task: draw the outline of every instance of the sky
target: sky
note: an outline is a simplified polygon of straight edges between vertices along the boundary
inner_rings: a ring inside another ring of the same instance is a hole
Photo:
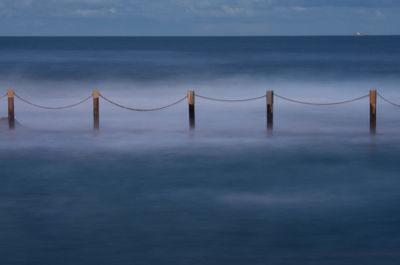
[[[240,35],[348,35],[360,32],[378,35],[395,35],[400,34],[400,0],[197,0],[44,0],[0,0],[0,36],[82,36],[149,36]]]

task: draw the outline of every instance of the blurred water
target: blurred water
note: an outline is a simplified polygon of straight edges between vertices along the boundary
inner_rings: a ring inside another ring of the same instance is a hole
[[[399,192],[400,110],[378,100],[378,134],[372,138],[369,134],[369,99],[342,106],[318,107],[297,105],[275,98],[274,134],[268,135],[265,128],[265,100],[235,104],[210,102],[196,98],[196,131],[188,131],[187,104],[182,103],[167,110],[151,113],[138,113],[119,109],[101,100],[101,131],[97,134],[92,133],[92,107],[90,102],[71,110],[51,111],[36,109],[16,99],[16,117],[19,123],[14,133],[9,131],[7,121],[0,120],[0,264],[398,264],[400,260],[400,235]],[[319,102],[338,101],[367,94],[369,89],[376,89],[395,102],[400,102],[397,86],[400,78],[400,37],[258,37],[230,38],[0,38],[0,95],[8,88],[36,103],[55,106],[74,102],[89,95],[93,89],[99,89],[104,95],[129,106],[154,107],[172,102],[192,90],[207,96],[235,98],[260,96],[270,89],[284,96]],[[7,104],[5,99],[0,101],[1,116],[6,116]]]

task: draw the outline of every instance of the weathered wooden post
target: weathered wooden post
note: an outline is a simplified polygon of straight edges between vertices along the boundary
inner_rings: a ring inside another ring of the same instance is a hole
[[[195,96],[194,91],[189,91],[188,93],[188,97],[189,115],[189,125],[190,129],[194,129],[195,127]]]
[[[99,129],[99,92],[98,90],[94,90],[93,93],[93,110],[94,124],[93,126],[96,131]]]
[[[267,104],[267,128],[268,130],[272,130],[273,128],[273,102],[274,92],[272,91],[267,91],[267,100],[266,98]]]
[[[9,89],[8,92],[8,118],[9,128],[10,130],[14,130],[15,126],[14,106],[14,91],[11,89]]]
[[[370,95],[370,133],[372,134],[376,134],[376,111],[377,95],[376,90],[370,90],[369,97]]]

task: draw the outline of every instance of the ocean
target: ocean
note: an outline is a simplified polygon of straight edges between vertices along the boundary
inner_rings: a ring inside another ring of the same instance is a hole
[[[187,100],[163,110],[151,112],[136,112],[120,108],[100,98],[100,131],[93,132],[93,108],[91,100],[71,109],[48,110],[35,107],[15,98],[16,129],[10,132],[7,120],[0,120],[0,264],[14,265],[25,264],[116,264],[212,264],[325,264],[400,264],[400,163],[400,109],[377,97],[377,135],[369,134],[369,101],[368,97],[347,104],[327,106],[302,105],[274,97],[274,130],[268,133],[266,129],[266,98],[244,102],[215,102],[196,97],[196,130],[189,130]],[[124,106],[139,108],[157,108],[186,96],[189,90],[203,96],[225,99],[239,99],[263,96],[267,90],[273,90],[275,94],[297,100],[321,103],[336,102],[367,95],[372,88],[395,103],[400,103],[400,36],[378,36],[360,37],[332,36],[306,37],[0,37],[0,94],[4,95],[7,89],[14,89],[16,94],[36,104],[54,107],[71,104],[89,96],[95,88],[104,96]],[[0,100],[0,117],[7,117],[7,98]]]

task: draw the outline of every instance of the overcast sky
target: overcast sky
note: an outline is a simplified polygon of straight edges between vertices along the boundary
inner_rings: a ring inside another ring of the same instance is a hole
[[[400,0],[197,0],[45,0],[0,0],[0,35],[127,35],[284,35],[349,35],[358,31],[373,34],[400,34]]]

